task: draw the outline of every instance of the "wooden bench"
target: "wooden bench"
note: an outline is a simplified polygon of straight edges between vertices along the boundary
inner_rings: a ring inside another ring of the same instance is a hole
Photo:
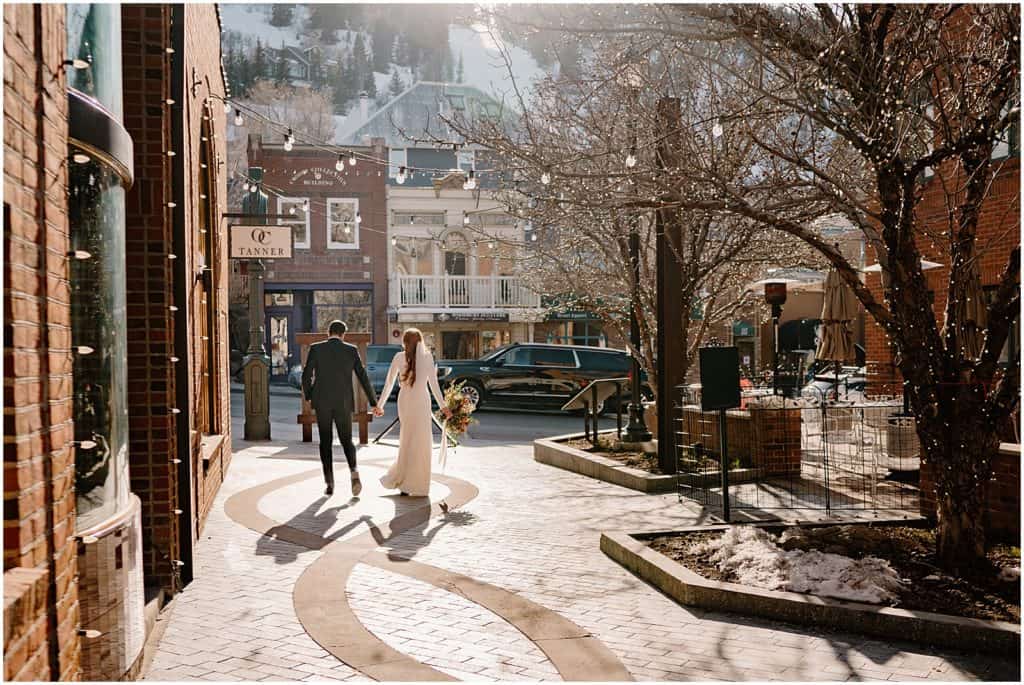
[[[353,386],[355,390],[355,410],[353,414],[353,422],[359,426],[359,445],[368,444],[369,423],[374,419],[369,410],[368,398],[353,373]],[[300,401],[300,412],[297,416],[297,423],[302,426],[302,442],[312,442],[313,428],[317,423],[315,411],[309,401],[301,396]],[[302,364],[304,368],[310,345],[327,339],[327,333],[296,333],[296,342],[300,347]],[[356,345],[365,363],[366,353],[366,348],[370,341],[370,335],[353,333],[345,335],[345,341]]]

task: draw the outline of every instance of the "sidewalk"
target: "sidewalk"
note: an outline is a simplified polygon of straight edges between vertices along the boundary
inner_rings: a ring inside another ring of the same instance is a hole
[[[269,391],[271,395],[280,396],[301,397],[302,394],[300,390],[289,385],[273,383],[269,385]],[[237,393],[244,394],[245,388],[244,384],[232,381],[230,385],[232,393]]]
[[[733,615],[684,609],[603,556],[597,544],[601,530],[668,529],[697,522],[700,514],[679,504],[673,496],[648,496],[533,462],[529,445],[466,444],[450,456],[446,474],[436,474],[430,499],[395,497],[376,482],[396,453],[393,447],[377,445],[359,449],[360,470],[365,488],[360,499],[349,499],[343,461],[335,464],[340,486],[332,499],[323,498],[315,443],[238,443],[229,475],[201,537],[197,578],[172,604],[164,635],[146,680],[478,679],[491,680],[627,679],[644,680],[955,680],[974,679],[1017,680],[1018,664],[992,657],[940,652],[914,645],[885,643],[853,635],[832,634]],[[446,517],[430,506],[443,497],[454,507]]]

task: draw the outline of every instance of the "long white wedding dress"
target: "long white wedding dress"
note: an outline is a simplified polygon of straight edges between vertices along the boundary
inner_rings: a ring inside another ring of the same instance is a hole
[[[401,380],[397,404],[400,424],[399,450],[398,459],[380,480],[385,488],[399,490],[413,496],[427,496],[429,492],[433,443],[430,392],[440,406],[444,406],[443,395],[437,380],[437,372],[433,357],[423,344],[419,343],[416,350],[416,371],[414,384],[410,385]],[[378,405],[382,410],[396,382],[406,371],[405,352],[401,351],[394,356],[389,369],[383,393],[379,396]]]

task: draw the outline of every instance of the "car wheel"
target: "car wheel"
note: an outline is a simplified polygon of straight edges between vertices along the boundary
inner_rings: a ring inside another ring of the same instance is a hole
[[[479,409],[482,404],[482,398],[483,392],[481,386],[475,382],[470,381],[465,383],[462,388],[462,392],[463,396],[469,399],[472,405],[474,410]]]

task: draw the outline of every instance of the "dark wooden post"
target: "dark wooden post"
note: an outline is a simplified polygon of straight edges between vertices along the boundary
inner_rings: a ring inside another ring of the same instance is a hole
[[[682,274],[677,254],[681,253],[680,228],[676,208],[656,211],[657,291],[657,318],[658,324],[657,347],[658,395],[658,463],[662,473],[671,474],[676,472],[677,431],[675,425],[676,405],[680,400],[678,387],[684,383],[683,371],[685,350],[681,343],[684,309],[690,305],[682,302]],[[676,137],[666,133],[678,130],[681,125],[680,103],[677,99],[665,97],[658,102],[657,110],[662,136],[657,153],[657,162],[660,170],[678,167],[678,152],[674,145]]]

